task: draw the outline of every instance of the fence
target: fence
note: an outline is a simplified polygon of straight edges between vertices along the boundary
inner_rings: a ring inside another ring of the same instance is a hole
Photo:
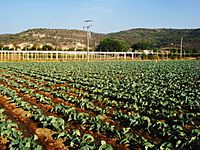
[[[30,51],[32,50],[26,51],[18,51],[4,50],[0,50],[0,61],[59,61],[78,60],[87,60],[89,55],[89,60],[134,60],[135,58],[148,59],[156,59],[157,57],[161,59],[166,59],[170,58],[173,59],[178,58],[180,57],[180,53],[154,53],[150,55],[142,55],[145,53],[139,52],[91,52],[87,53],[86,51]],[[182,56],[182,58],[189,57],[193,57],[195,58],[200,57],[200,53],[187,53]]]
[[[1,50],[0,53],[0,61],[30,61],[51,61],[51,60],[55,61],[74,60],[87,60],[87,59],[89,55],[89,59],[93,60],[120,60],[133,59],[142,53],[136,52],[91,52],[87,53],[86,51],[9,51]]]

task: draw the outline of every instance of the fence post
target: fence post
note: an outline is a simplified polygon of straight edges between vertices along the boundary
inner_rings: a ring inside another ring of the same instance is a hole
[[[58,51],[56,51],[56,59],[58,62]]]

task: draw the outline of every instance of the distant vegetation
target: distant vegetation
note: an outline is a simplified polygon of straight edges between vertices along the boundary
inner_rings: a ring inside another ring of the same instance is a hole
[[[183,48],[186,49],[200,49],[200,29],[146,29],[143,28],[139,29],[133,29],[125,31],[123,31],[115,33],[108,34],[109,37],[111,37],[126,41],[130,45],[141,43],[151,43],[151,45],[155,48],[160,48],[169,47],[170,49],[177,48],[175,49],[180,48],[180,40],[182,36],[183,38]]]
[[[176,50],[180,49],[180,40],[183,36],[183,49],[187,52],[199,52],[200,46],[200,29],[149,29],[139,28],[137,29],[133,29],[114,33],[104,34],[92,33],[92,38],[90,41],[90,49],[95,49],[96,47],[99,52],[101,46],[102,51],[106,51],[109,49],[102,49],[102,42],[99,46],[100,41],[107,42],[103,40],[109,38],[121,41],[128,44],[126,45],[130,48],[137,49],[165,49]],[[47,45],[52,47],[52,49],[61,50],[84,50],[86,47],[86,35],[87,35],[85,31],[76,30],[54,29],[32,29],[16,34],[6,34],[0,35],[0,48],[4,47],[4,49],[9,49],[8,44],[12,44],[16,46],[22,43],[28,43],[33,44],[29,48],[25,47],[24,49],[47,49],[43,46]],[[108,50],[113,50],[114,47],[110,47],[112,48]],[[118,49],[114,50],[118,51]],[[13,49],[15,48],[10,48]]]
[[[151,49],[155,48],[152,43],[143,42],[139,42],[137,43],[132,45],[131,48],[134,50],[142,50]]]
[[[96,51],[100,51],[107,52],[105,51],[120,52],[124,52],[128,51],[128,46],[126,42],[110,38],[106,38],[102,40],[96,49]]]

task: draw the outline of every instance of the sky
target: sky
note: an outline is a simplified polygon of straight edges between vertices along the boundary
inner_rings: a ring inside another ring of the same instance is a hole
[[[28,29],[39,28],[64,29],[74,29],[83,30],[83,27],[89,24],[83,21],[87,20],[93,20],[92,24],[91,31],[99,33],[105,33],[116,32],[129,29],[136,28],[200,28],[200,0],[0,0],[0,34],[11,33],[16,33],[24,31]]]

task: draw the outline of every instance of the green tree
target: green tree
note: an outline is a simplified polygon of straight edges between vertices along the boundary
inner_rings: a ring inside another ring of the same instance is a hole
[[[14,46],[14,50],[16,50],[20,49],[20,48],[17,43],[14,43],[13,46]]]
[[[137,43],[132,45],[131,48],[134,50],[141,50],[152,49],[153,47],[153,45],[151,43],[147,42],[139,42]]]
[[[76,48],[72,47],[67,50],[69,51],[75,51],[75,49]]]
[[[3,50],[10,50],[8,46],[4,47],[3,46]]]
[[[40,48],[40,44],[37,43],[33,45],[31,49],[32,50],[39,50]]]
[[[128,51],[128,47],[127,43],[126,43],[122,41],[110,38],[105,38],[105,39],[101,41],[99,45],[97,46],[96,51],[100,51],[107,52],[107,51],[112,52],[124,52]]]
[[[52,50],[53,49],[52,46],[48,45],[44,45],[42,48],[42,50]]]

